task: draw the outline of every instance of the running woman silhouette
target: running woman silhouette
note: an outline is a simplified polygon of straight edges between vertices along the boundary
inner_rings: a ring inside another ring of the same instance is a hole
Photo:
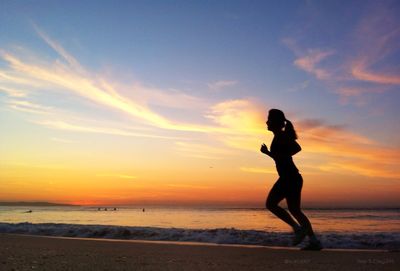
[[[268,115],[267,126],[268,130],[272,131],[274,135],[270,149],[264,144],[262,144],[260,151],[265,154],[271,157],[275,162],[279,178],[270,191],[266,201],[266,208],[282,220],[292,227],[294,232],[293,245],[297,245],[301,243],[308,234],[309,238],[309,244],[301,249],[306,250],[322,250],[321,243],[314,234],[310,221],[302,211],[300,206],[301,204],[301,191],[303,183],[302,177],[293,161],[292,156],[301,151],[300,145],[296,142],[297,136],[292,123],[286,119],[284,114],[281,110],[275,109],[271,109]],[[284,209],[278,205],[285,198],[290,214]],[[297,223],[293,218],[297,219]]]

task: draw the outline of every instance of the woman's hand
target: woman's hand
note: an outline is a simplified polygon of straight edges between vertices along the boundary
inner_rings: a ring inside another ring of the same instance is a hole
[[[263,143],[261,146],[260,151],[265,154],[269,155],[270,152],[269,151],[267,146]]]

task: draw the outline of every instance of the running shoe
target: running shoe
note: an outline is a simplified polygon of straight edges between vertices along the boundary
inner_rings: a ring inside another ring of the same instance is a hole
[[[295,246],[299,244],[303,241],[307,234],[307,229],[300,227],[300,228],[294,231],[294,235],[292,243],[294,247]]]
[[[313,241],[315,242],[311,242],[306,246],[300,249],[302,250],[315,251],[319,251],[323,248],[321,242],[319,241]]]

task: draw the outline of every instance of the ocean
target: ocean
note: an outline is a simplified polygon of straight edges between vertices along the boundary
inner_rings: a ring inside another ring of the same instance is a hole
[[[110,207],[106,208],[72,206],[52,207],[22,207],[0,206],[0,233],[12,233],[59,236],[122,239],[205,242],[223,244],[262,245],[273,246],[290,246],[292,232],[288,226],[264,209],[258,208],[189,208],[167,207],[146,207],[145,209],[136,207]],[[400,209],[303,209],[304,213],[308,216],[317,235],[322,241],[325,248],[347,248],[400,250]]]

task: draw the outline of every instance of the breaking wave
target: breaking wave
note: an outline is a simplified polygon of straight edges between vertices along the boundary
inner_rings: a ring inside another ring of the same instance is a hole
[[[151,227],[113,226],[46,223],[32,224],[34,223],[0,223],[0,233],[12,233],[51,236],[93,238],[135,240],[171,241],[188,242],[199,242],[225,244],[257,245],[268,246],[290,246],[292,234],[288,232],[270,232],[255,230],[240,230],[232,228],[206,229],[161,228]],[[325,248],[360,249],[377,249],[398,250],[400,247],[400,232],[390,233],[385,232],[379,233],[326,233],[318,234]]]

